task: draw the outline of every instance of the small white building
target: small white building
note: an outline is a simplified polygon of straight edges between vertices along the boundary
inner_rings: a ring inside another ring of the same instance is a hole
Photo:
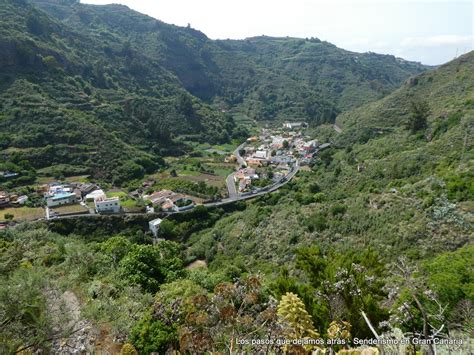
[[[160,226],[162,222],[162,219],[158,218],[149,222],[149,228],[155,238],[157,237]]]
[[[24,205],[28,200],[28,196],[24,195],[19,197],[18,197],[16,201],[13,202],[13,204]]]
[[[51,185],[49,188],[49,194],[54,195],[54,194],[67,193],[72,192],[72,188],[68,186],[64,185]]]
[[[115,197],[113,198],[107,198],[95,199],[95,208],[97,213],[120,213],[121,210],[120,199],[119,197]]]
[[[284,128],[289,129],[301,128],[306,126],[306,123],[304,122],[287,122],[283,124],[283,126]]]
[[[269,154],[268,155],[268,150],[258,150],[254,153],[254,157],[256,158],[263,159],[267,159]]]

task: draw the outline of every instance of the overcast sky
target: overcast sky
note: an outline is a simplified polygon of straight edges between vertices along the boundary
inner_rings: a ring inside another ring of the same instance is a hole
[[[434,65],[444,63],[463,53],[474,50],[474,26],[473,22],[474,0],[414,0],[378,0],[374,1],[344,0],[106,0],[80,0],[84,3],[98,4],[119,3],[168,23],[184,26],[190,23],[193,28],[200,30],[213,39],[240,39],[258,35],[304,37],[315,37],[328,41],[346,49],[361,52],[370,51],[395,55],[406,59]]]

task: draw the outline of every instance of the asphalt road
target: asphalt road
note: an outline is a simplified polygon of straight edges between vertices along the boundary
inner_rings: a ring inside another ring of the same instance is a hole
[[[203,205],[207,207],[219,206],[231,203],[242,200],[246,200],[258,197],[276,191],[283,186],[293,179],[299,170],[300,166],[297,160],[295,165],[291,171],[284,180],[255,192],[251,193],[238,194],[233,196],[226,199],[222,199],[221,201],[205,204]]]
[[[252,199],[276,191],[293,179],[299,170],[300,166],[297,160],[295,165],[288,175],[283,180],[254,192],[250,193],[239,194],[236,189],[234,181],[234,173],[230,174],[226,179],[226,182],[229,193],[229,197],[212,203],[202,204],[206,207],[213,207],[220,206],[240,201]],[[79,215],[57,216],[50,219],[57,219],[91,217],[98,217],[98,214],[77,214]],[[234,152],[234,153],[240,166],[245,164],[245,162],[238,151],[244,147],[246,143],[242,143]],[[145,215],[148,213],[124,213],[121,215]],[[181,212],[169,212],[164,214],[170,215],[177,213],[183,213],[188,211],[183,211]]]
[[[243,165],[244,166],[246,166],[246,163],[242,156],[240,155],[239,151],[245,147],[246,143],[245,142],[236,148],[236,150],[232,153],[236,156],[239,167]]]
[[[234,173],[231,173],[226,179],[226,183],[228,191],[229,197],[229,198],[233,198],[238,196],[238,194],[234,180]]]

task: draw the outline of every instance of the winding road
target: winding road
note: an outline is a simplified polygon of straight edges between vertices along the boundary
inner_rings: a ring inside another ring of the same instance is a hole
[[[237,192],[234,180],[234,173],[230,174],[226,179],[226,183],[229,193],[229,197],[218,201],[204,204],[201,206],[208,207],[215,207],[233,203],[239,201],[247,200],[262,196],[276,191],[293,179],[299,170],[300,167],[298,159],[292,169],[287,176],[276,183],[254,191],[241,194]],[[60,219],[82,218],[99,217],[99,214],[82,214],[62,216],[56,216],[49,218],[49,213],[46,219]],[[236,156],[239,167],[246,164],[239,152],[244,147],[246,143],[242,143],[234,152],[235,157]],[[146,215],[149,213],[122,213],[123,216]],[[172,212],[164,212],[165,215],[169,215],[187,212],[191,210],[186,211]],[[43,218],[39,220],[45,219]]]

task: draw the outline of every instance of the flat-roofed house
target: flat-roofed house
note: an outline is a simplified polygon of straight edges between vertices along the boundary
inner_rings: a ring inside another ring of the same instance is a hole
[[[64,205],[74,204],[77,203],[77,197],[75,193],[67,192],[60,192],[48,197],[47,196],[46,202],[48,207],[54,207]]]
[[[162,219],[158,218],[149,222],[149,228],[155,238],[157,237],[160,226],[162,222]]]
[[[112,198],[105,198],[95,199],[95,206],[96,212],[100,214],[103,213],[120,213],[121,210],[120,199],[119,197],[114,197]]]
[[[152,202],[152,204],[156,205],[160,205],[164,203],[167,199],[171,198],[171,197],[176,194],[172,191],[168,190],[161,190],[150,195],[144,196],[144,200],[148,200]]]
[[[257,150],[253,155],[254,158],[263,159],[267,159],[269,155],[269,151],[267,150]]]

